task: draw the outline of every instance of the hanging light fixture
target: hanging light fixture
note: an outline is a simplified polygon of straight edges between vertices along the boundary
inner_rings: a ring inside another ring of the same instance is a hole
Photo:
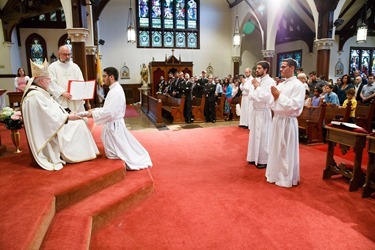
[[[133,22],[133,10],[131,6],[131,0],[129,0],[130,4],[128,17],[127,26],[127,37],[128,43],[135,43],[136,41],[136,31]]]
[[[241,42],[241,37],[239,31],[239,22],[238,15],[236,15],[235,24],[234,34],[233,39],[233,45],[236,46],[240,46]]]
[[[357,43],[365,43],[367,38],[367,32],[368,28],[365,21],[366,21],[367,7],[365,4],[362,9],[362,12],[361,23],[357,28]]]

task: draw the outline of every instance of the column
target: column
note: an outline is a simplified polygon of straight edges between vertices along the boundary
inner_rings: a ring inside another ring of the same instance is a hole
[[[241,57],[239,56],[232,56],[233,68],[233,77],[236,77],[234,76],[239,75],[239,66],[241,61]]]
[[[85,42],[87,38],[88,34],[88,29],[82,28],[70,28],[66,29],[68,36],[71,40],[72,44],[73,60],[80,68],[83,74],[84,79],[87,80],[88,78],[87,68],[86,53]]]
[[[87,71],[87,79],[90,80],[97,79],[96,64],[96,60],[97,46],[86,46],[86,51]],[[99,101],[97,98],[97,94],[95,89],[94,99],[89,101],[87,104],[90,108],[99,106]],[[100,74],[102,73],[100,72],[99,72]]]
[[[270,68],[268,73],[272,78],[273,67],[272,69],[273,62],[273,58],[275,54],[275,50],[264,50],[260,51],[262,52],[264,59],[265,60],[270,63]],[[275,66],[278,67],[278,65]]]
[[[324,39],[319,39],[314,41],[317,48],[317,63],[316,68],[317,74],[318,76],[323,75],[328,79],[329,78],[330,50],[333,45],[334,41],[334,39],[328,38],[322,38]]]

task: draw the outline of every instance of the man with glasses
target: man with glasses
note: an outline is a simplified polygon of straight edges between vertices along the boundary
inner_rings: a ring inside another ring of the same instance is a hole
[[[269,150],[269,154],[266,172],[267,181],[283,187],[291,187],[298,184],[300,177],[299,149],[298,126],[297,116],[301,114],[304,106],[305,90],[304,86],[296,77],[294,73],[298,63],[293,59],[289,58],[282,61],[280,69],[282,78],[285,78],[285,81],[276,86],[271,86],[271,93],[273,97],[273,103],[272,107],[274,114],[272,126],[271,139]]]
[[[83,75],[78,65],[71,61],[71,51],[69,47],[64,45],[59,48],[58,52],[58,56],[59,60],[51,64],[48,69],[51,80],[51,83],[48,91],[59,104],[63,107],[68,109],[72,112],[80,112],[84,111],[84,100],[72,100],[72,95],[68,91],[68,84],[69,80],[77,80],[82,81],[84,80]]]
[[[55,101],[51,97],[47,90],[49,87],[51,79],[49,78],[47,66],[49,64],[45,61],[43,65],[38,65],[31,62],[32,78],[26,87],[22,101],[22,114],[24,121],[24,126],[30,150],[34,159],[39,166],[46,170],[61,170],[66,163],[74,163],[91,160],[96,158],[99,152],[91,133],[84,120],[80,117],[74,114],[69,114]]]

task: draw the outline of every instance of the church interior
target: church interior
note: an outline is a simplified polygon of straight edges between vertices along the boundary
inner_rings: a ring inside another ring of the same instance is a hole
[[[1,201],[0,249],[249,249],[284,249],[297,247],[303,249],[375,249],[375,153],[374,118],[375,102],[357,109],[357,123],[364,131],[340,130],[325,127],[340,115],[347,121],[350,109],[332,110],[327,107],[306,111],[299,118],[301,183],[289,190],[266,183],[264,169],[257,169],[246,161],[249,130],[240,126],[236,106],[242,100],[232,101],[229,114],[224,113],[225,98],[217,98],[215,122],[205,122],[204,103],[193,104],[194,122],[184,120],[183,101],[164,98],[158,93],[161,76],[167,81],[170,73],[181,72],[200,79],[203,71],[219,79],[237,77],[263,59],[270,64],[269,75],[275,80],[281,78],[280,68],[282,60],[293,57],[308,78],[313,71],[322,80],[336,84],[347,74],[354,83],[356,70],[364,80],[375,73],[375,1],[365,0],[203,0],[0,0],[0,111],[7,106],[19,110],[23,93],[16,91],[14,81],[20,67],[31,77],[31,61],[42,64],[45,58],[50,64],[58,60],[58,48],[63,45],[69,46],[73,62],[79,66],[86,81],[95,80],[97,85],[93,99],[86,100],[85,109],[103,106],[101,93],[109,90],[102,86],[102,69],[114,66],[119,72],[119,81],[126,97],[126,111],[124,119],[127,127],[149,152],[154,166],[140,171],[126,171],[122,160],[109,160],[104,155],[92,161],[67,165],[64,169],[51,172],[33,167],[24,128],[19,130],[20,140],[16,146],[10,130],[0,123],[0,197]],[[104,152],[100,134],[103,129],[88,118],[88,126],[100,151]]]

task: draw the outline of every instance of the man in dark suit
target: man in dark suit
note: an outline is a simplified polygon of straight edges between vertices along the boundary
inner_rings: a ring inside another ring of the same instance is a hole
[[[206,122],[210,122],[215,123],[216,121],[215,102],[216,98],[215,94],[216,88],[216,86],[213,81],[213,77],[211,74],[208,79],[208,83],[205,85],[206,105],[206,113],[205,111]]]

